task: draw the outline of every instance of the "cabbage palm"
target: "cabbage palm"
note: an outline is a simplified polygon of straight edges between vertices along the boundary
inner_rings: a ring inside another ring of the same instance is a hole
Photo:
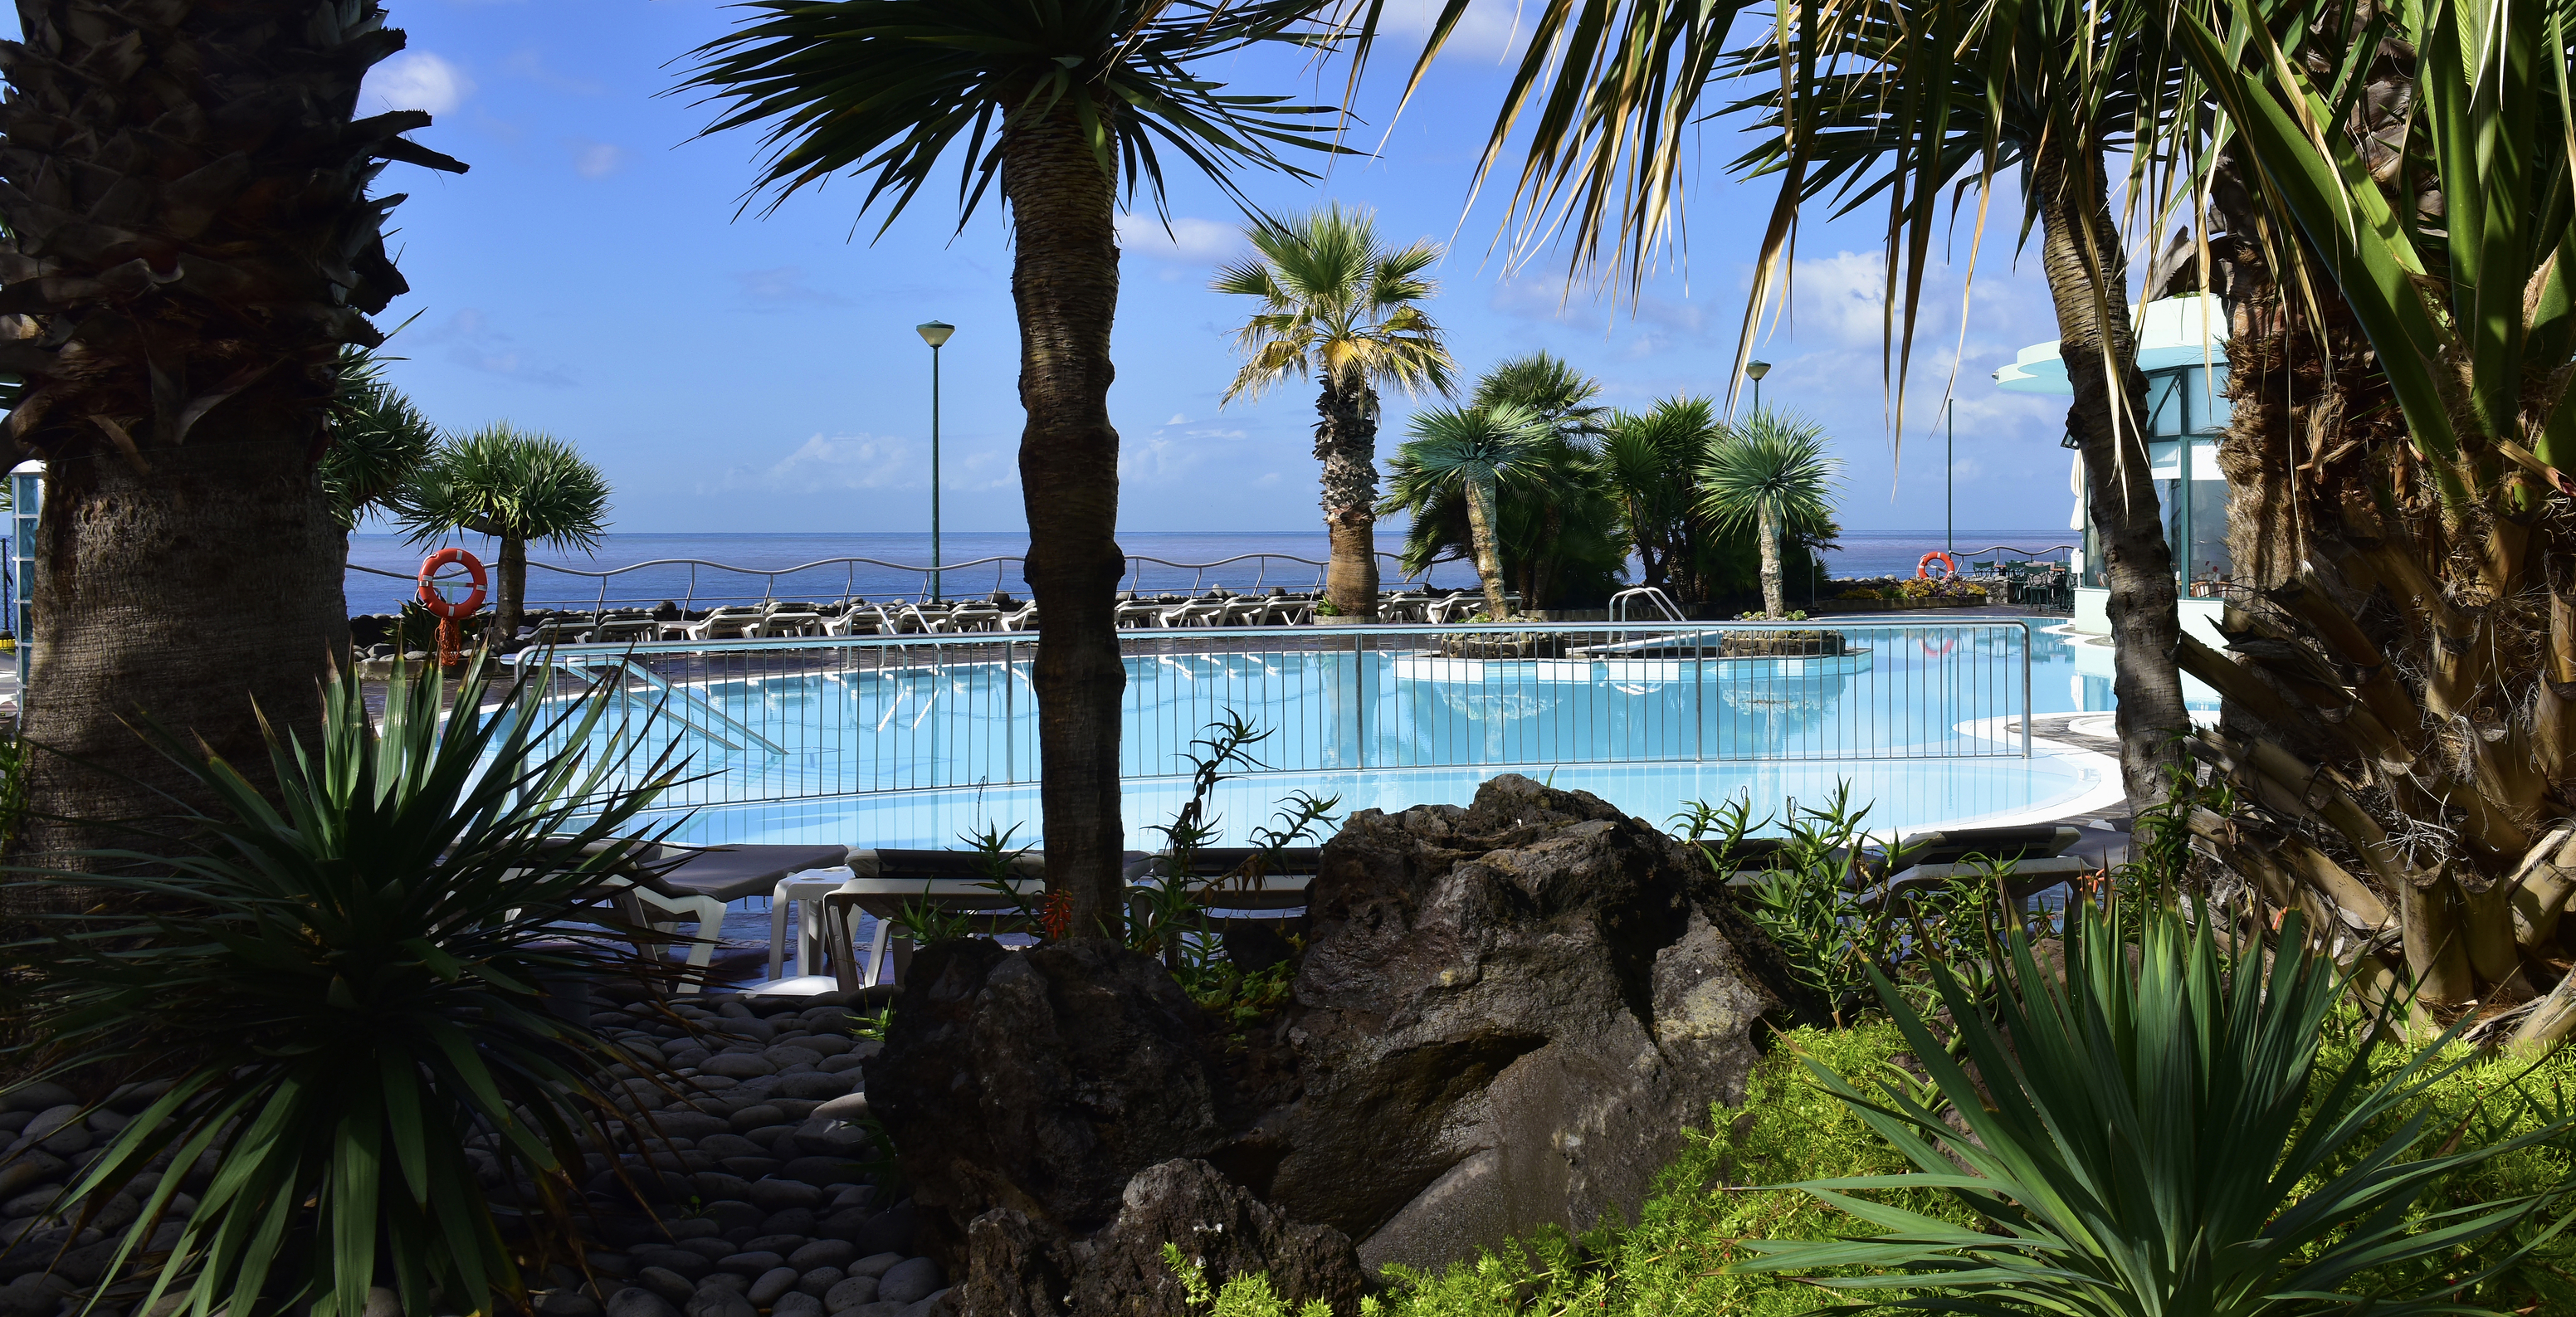
[[[1782,563],[1783,536],[1827,534],[1833,526],[1831,490],[1839,484],[1840,461],[1825,452],[1822,428],[1813,422],[1761,410],[1723,429],[1701,459],[1696,472],[1701,512],[1719,531],[1754,529],[1761,560],[1761,581],[1765,610],[1774,618],[1785,615]]]
[[[19,379],[5,431],[5,465],[33,455],[48,462],[34,590],[33,665],[21,729],[28,743],[59,751],[30,758],[32,813],[21,851],[58,854],[98,843],[97,821],[141,817],[166,806],[170,792],[203,801],[202,788],[135,738],[125,723],[139,705],[264,778],[260,715],[309,733],[321,715],[314,693],[346,616],[336,538],[315,480],[342,348],[382,341],[367,318],[407,289],[380,237],[397,196],[371,195],[387,160],[462,172],[464,165],[403,139],[431,119],[418,110],[359,116],[359,88],[369,69],[405,45],[373,0],[237,0],[223,4],[129,4],[106,0],[20,0],[18,41],[4,46],[8,93],[0,104],[0,371]]]
[[[1326,592],[1338,611],[1347,616],[1374,619],[1378,592],[1374,527],[1377,499],[1375,440],[1380,411],[1377,386],[1448,394],[1451,362],[1439,329],[1420,305],[1437,291],[1424,272],[1440,258],[1443,249],[1426,241],[1392,251],[1380,242],[1373,215],[1334,204],[1284,222],[1252,225],[1245,231],[1257,254],[1220,270],[1211,287],[1218,292],[1259,298],[1262,306],[1236,335],[1246,360],[1222,399],[1255,398],[1288,375],[1313,376],[1320,381],[1315,451],[1323,463],[1322,503],[1330,544]]]
[[[1042,612],[1035,670],[1048,887],[1070,894],[1076,928],[1111,930],[1121,917],[1123,831],[1117,762],[1124,672],[1115,626],[1115,592],[1125,561],[1116,543],[1118,438],[1107,408],[1119,271],[1113,212],[1141,189],[1162,206],[1164,149],[1233,193],[1233,172],[1246,164],[1305,176],[1281,149],[1333,150],[1331,111],[1227,91],[1198,66],[1254,48],[1307,39],[1305,0],[754,0],[740,29],[700,48],[689,83],[725,106],[707,133],[761,124],[770,150],[759,181],[776,203],[847,170],[872,176],[859,209],[883,208],[889,226],[947,156],[957,157],[961,224],[997,179],[1012,220],[1013,286],[1022,340],[1019,392],[1026,413],[1019,467],[1030,537],[1027,581]]]
[[[1730,52],[1727,35],[1755,6],[1742,0],[1538,0],[1520,65],[1490,134],[1478,181],[1516,140],[1527,143],[1511,205],[1515,216],[1539,225],[1557,208],[1578,269],[1604,265],[1637,280],[1679,230],[1684,166],[1696,121],[1716,112],[1756,117],[1758,144],[1733,165],[1748,177],[1778,173],[1781,182],[1759,257],[1738,356],[1749,354],[1758,313],[1782,288],[1798,215],[1829,192],[1841,210],[1884,201],[1893,416],[1901,434],[1912,341],[1942,193],[1987,195],[2003,170],[2018,168],[2026,223],[2035,225],[2075,398],[2066,427],[2084,457],[2089,512],[2104,542],[2124,783],[2134,806],[2165,797],[2189,718],[2172,655],[2180,632],[2173,569],[2144,445],[2145,377],[2137,370],[2123,237],[2110,203],[2112,159],[2130,159],[2134,185],[2162,164],[2125,150],[2198,95],[2166,42],[2163,7],[2132,0],[1984,5],[1968,0],[1783,0]],[[1341,0],[1338,10],[1363,60],[1379,29],[1386,0]],[[1468,8],[1469,0],[1444,0],[1412,76],[1415,87]],[[1713,105],[1705,99],[1719,85],[1755,88],[1750,99]]]
[[[571,445],[546,434],[519,430],[503,421],[441,446],[417,470],[397,498],[398,513],[413,529],[413,541],[423,544],[459,531],[488,535],[500,542],[494,596],[493,635],[503,643],[516,636],[524,603],[528,543],[533,539],[559,548],[594,549],[606,531],[609,489],[605,476]]]
[[[1409,427],[1413,437],[1399,449],[1390,500],[1425,506],[1446,492],[1463,498],[1477,569],[1491,620],[1499,622],[1511,617],[1498,547],[1497,489],[1534,479],[1546,469],[1555,438],[1551,423],[1534,411],[1510,402],[1488,407],[1442,407],[1416,414]]]

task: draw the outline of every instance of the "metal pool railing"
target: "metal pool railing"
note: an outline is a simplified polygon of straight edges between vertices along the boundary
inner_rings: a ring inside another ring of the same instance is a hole
[[[685,610],[787,599],[833,600],[864,596],[884,603],[900,596],[929,601],[934,568],[865,557],[836,557],[776,568],[740,566],[687,558],[659,559],[596,570],[532,561],[527,608],[602,612],[617,608],[651,607],[667,599]],[[1215,584],[1255,594],[1273,585],[1312,592],[1322,588],[1327,562],[1286,554],[1254,552],[1205,563],[1176,562],[1146,555],[1127,556],[1119,588],[1143,594],[1175,592],[1194,595]],[[943,595],[952,599],[1021,590],[1023,556],[994,556],[938,566]],[[1418,573],[1405,573],[1399,554],[1379,553],[1382,581],[1424,584],[1448,567],[1451,576],[1472,582],[1472,567],[1447,559]],[[410,574],[352,563],[350,571],[408,581]],[[578,593],[562,593],[561,578],[570,578]]]
[[[1937,622],[1752,623],[1174,630],[1120,633],[1126,669],[1120,772],[1140,779],[1186,773],[1185,755],[1211,722],[1237,713],[1270,735],[1255,748],[1264,770],[1302,772],[1619,763],[2028,757],[2033,633],[2028,621],[1998,618]],[[522,688],[541,701],[612,691],[618,751],[637,767],[669,747],[688,757],[691,779],[664,799],[671,806],[762,802],[947,787],[998,787],[1038,780],[1033,635],[1009,633],[571,646],[519,654],[513,661],[550,667],[552,678]],[[1976,734],[2018,720],[2021,736]]]

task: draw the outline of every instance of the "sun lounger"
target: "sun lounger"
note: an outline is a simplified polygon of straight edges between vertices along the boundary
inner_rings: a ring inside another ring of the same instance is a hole
[[[998,619],[998,629],[1007,632],[1026,632],[1037,631],[1039,624],[1038,605],[1033,601]]]
[[[593,624],[588,619],[557,618],[544,621],[537,625],[531,638],[532,643],[538,646],[585,643],[589,638]]]
[[[750,634],[760,637],[776,637],[825,634],[825,619],[820,612],[804,610],[782,610],[770,612],[763,617]]]
[[[933,907],[951,914],[965,913],[984,931],[1017,931],[1022,921],[1019,903],[992,888],[984,854],[968,851],[854,848],[847,853],[853,877],[822,899],[822,938],[833,958],[836,976],[845,991],[874,986],[883,979],[889,960],[898,979],[908,970],[912,949],[911,939],[896,926],[908,905]],[[1022,852],[1011,862],[1012,884],[1034,901],[1044,886],[1043,854]],[[875,933],[865,954],[853,954],[857,917],[862,911],[876,919]]]
[[[649,617],[636,618],[612,618],[602,623],[589,634],[592,643],[620,643],[656,639],[660,633],[663,624]]]
[[[665,843],[636,842],[603,884],[612,890],[622,882],[646,907],[679,918],[653,921],[657,924],[693,919],[698,926],[686,963],[701,970],[711,962],[727,904],[748,897],[767,894],[788,876],[812,870],[844,868],[848,862],[849,848],[825,845],[742,845],[699,847]],[[697,991],[697,982],[685,984],[681,991]]]
[[[711,609],[705,617],[693,622],[684,621],[662,624],[663,639],[681,639],[700,641],[747,636],[756,632],[766,611],[765,606],[746,605],[742,606],[721,606]]]
[[[1134,629],[1160,626],[1167,606],[1145,601],[1131,601],[1119,604],[1115,611],[1115,623],[1118,628]]]
[[[844,613],[824,619],[823,634],[830,636],[893,634],[883,608],[861,604],[853,604]]]

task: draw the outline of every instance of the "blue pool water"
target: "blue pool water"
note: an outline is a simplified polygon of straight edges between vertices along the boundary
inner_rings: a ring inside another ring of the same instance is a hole
[[[1996,619],[1849,630],[1853,655],[1693,662],[1642,650],[1519,662],[1444,658],[1411,637],[1341,652],[1131,653],[1122,751],[1127,845],[1146,850],[1186,798],[1186,751],[1211,720],[1235,712],[1271,733],[1254,751],[1269,770],[1236,777],[1219,788],[1214,806],[1227,840],[1241,842],[1293,792],[1338,797],[1340,811],[1468,801],[1482,780],[1508,770],[1594,793],[1631,813],[1660,822],[1688,801],[1752,800],[1757,817],[1849,787],[1875,832],[2047,818],[2100,806],[2115,773],[2100,757],[2042,752],[2026,760],[2008,733],[2023,712],[2022,629]],[[964,833],[1017,826],[1025,843],[1040,836],[1033,699],[1025,657],[953,644],[938,661],[867,667],[832,649],[797,652],[797,663],[728,669],[715,662],[675,677],[675,693],[647,744],[679,739],[699,778],[670,795],[681,841],[799,841],[894,847],[949,847]],[[2035,715],[2108,707],[2108,680],[2061,636],[2033,627],[2028,706]]]

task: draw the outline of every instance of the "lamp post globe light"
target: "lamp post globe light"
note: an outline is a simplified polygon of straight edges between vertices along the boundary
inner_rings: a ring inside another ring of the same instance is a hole
[[[936,320],[917,325],[917,331],[933,352],[932,379],[932,538],[931,589],[933,602],[943,598],[941,575],[940,472],[940,387],[939,350],[954,332],[955,326]]]
[[[1771,364],[1757,359],[1748,362],[1745,368],[1745,374],[1754,384],[1754,410],[1758,412],[1760,408],[1760,383],[1771,368]]]

